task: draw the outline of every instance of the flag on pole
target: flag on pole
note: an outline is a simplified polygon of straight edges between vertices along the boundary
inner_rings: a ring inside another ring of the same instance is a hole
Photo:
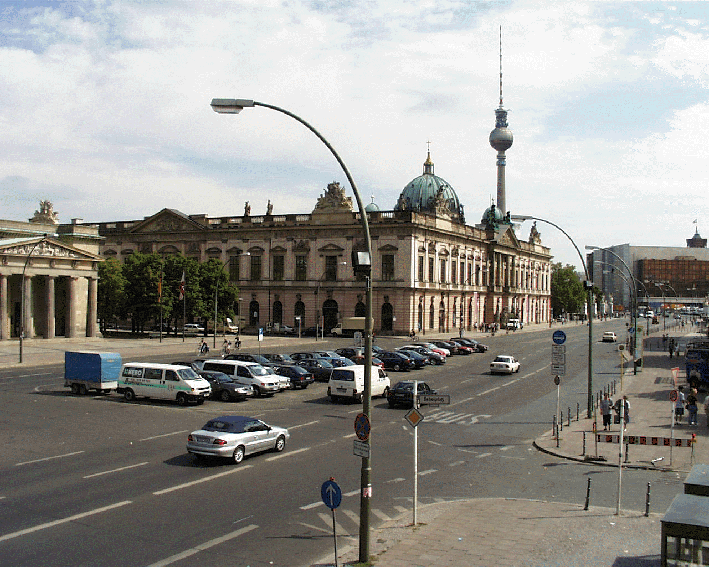
[[[158,284],[158,293],[159,297],[158,299],[159,303],[161,303],[162,295],[162,286],[163,278],[163,274],[161,271],[160,278]]]
[[[179,290],[179,300],[183,300],[185,297],[185,282],[186,284],[185,276],[185,272],[183,271],[182,277],[180,281]]]

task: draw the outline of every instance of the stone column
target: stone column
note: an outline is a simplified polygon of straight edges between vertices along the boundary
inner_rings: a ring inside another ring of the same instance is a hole
[[[87,337],[97,337],[97,305],[98,301],[97,294],[97,278],[88,278],[89,282],[88,291],[88,317],[86,333]]]
[[[24,320],[22,321],[22,325],[24,334],[24,338],[33,338],[34,334],[32,312],[32,283],[31,276],[24,275],[22,283],[24,291],[23,304],[22,308],[24,311]]]
[[[55,276],[46,276],[46,310],[47,314],[46,327],[46,338],[51,339],[55,338],[56,329],[55,306]]]
[[[7,276],[3,274],[0,274],[0,340],[6,340],[10,338],[9,302],[8,291],[8,283]]]
[[[69,277],[67,280],[66,316],[66,323],[65,338],[73,338],[76,336],[77,312],[77,277]]]

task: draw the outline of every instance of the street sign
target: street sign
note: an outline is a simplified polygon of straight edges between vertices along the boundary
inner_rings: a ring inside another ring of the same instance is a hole
[[[551,363],[557,365],[564,365],[565,363],[565,354],[563,353],[559,354],[552,352]]]
[[[560,376],[564,376],[565,374],[565,364],[562,364],[558,365],[552,364],[551,367],[551,374],[553,375]]]
[[[412,427],[416,428],[419,423],[423,421],[424,417],[415,407],[405,414],[405,418]]]
[[[321,488],[321,497],[326,506],[333,510],[340,505],[342,498],[342,493],[338,484],[333,480],[329,480],[324,482]]]
[[[555,330],[553,334],[552,339],[555,344],[561,345],[565,343],[566,339],[566,335],[563,331],[559,330]]]
[[[676,402],[678,399],[678,391],[676,390],[672,390],[669,395],[669,398],[671,402]]]
[[[366,441],[354,440],[353,453],[356,456],[364,458],[370,458],[370,444]]]
[[[554,344],[552,346],[552,354],[565,354],[566,352],[566,345],[562,345]]]
[[[371,429],[371,425],[369,419],[367,415],[360,412],[355,418],[354,427],[355,432],[357,436],[360,441],[368,441]]]
[[[264,340],[264,330],[261,326],[258,331],[258,341],[261,342]]]
[[[450,395],[444,394],[422,394],[418,396],[420,404],[435,405],[450,405]]]
[[[558,386],[560,385],[561,381],[560,377],[557,374],[554,379],[554,384]]]

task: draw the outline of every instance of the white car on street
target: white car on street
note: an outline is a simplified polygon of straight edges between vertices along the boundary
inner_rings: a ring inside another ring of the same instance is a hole
[[[602,338],[602,342],[615,342],[617,341],[617,337],[615,333],[610,331],[607,331],[603,333]]]
[[[519,372],[520,368],[520,362],[512,356],[506,355],[498,355],[490,365],[490,374],[510,374]]]

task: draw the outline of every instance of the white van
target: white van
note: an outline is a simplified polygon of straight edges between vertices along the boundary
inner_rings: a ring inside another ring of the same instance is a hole
[[[364,367],[360,365],[337,368],[333,369],[329,380],[327,393],[331,401],[337,401],[341,399],[347,399],[359,402],[363,400],[364,386]],[[371,373],[371,395],[386,397],[390,386],[390,381],[384,370],[376,366],[372,366]]]
[[[191,401],[201,405],[211,392],[211,387],[208,381],[199,376],[192,368],[180,365],[153,363],[133,362],[123,364],[117,383],[117,392],[123,394],[126,400],[133,401],[139,396],[149,398],[175,400],[181,405],[185,405]]]
[[[270,372],[261,365],[257,363],[234,360],[215,359],[204,361],[203,370],[219,371],[231,377],[235,382],[252,387],[255,396],[261,396],[265,395],[272,396],[280,390],[280,378]]]

